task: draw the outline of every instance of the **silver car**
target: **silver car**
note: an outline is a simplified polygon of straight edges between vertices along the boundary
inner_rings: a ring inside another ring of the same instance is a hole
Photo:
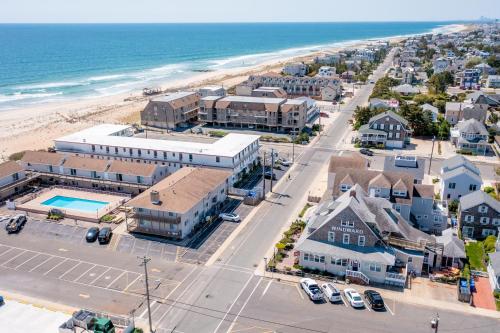
[[[230,213],[223,213],[219,214],[219,216],[222,220],[234,222],[239,222],[241,219],[239,215],[238,214]]]

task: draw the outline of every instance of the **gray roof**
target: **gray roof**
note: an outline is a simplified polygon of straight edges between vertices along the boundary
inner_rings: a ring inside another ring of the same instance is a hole
[[[436,241],[444,245],[443,256],[454,258],[466,258],[465,247],[463,241],[459,239],[453,228],[450,228],[443,231],[441,236],[436,237]]]
[[[439,109],[436,107],[428,103],[426,103],[421,106],[424,111],[429,111],[435,114],[437,114],[439,113]]]
[[[387,116],[394,118],[406,126],[407,124],[408,126],[408,122],[406,119],[392,111],[388,110],[372,117],[369,122],[371,123],[372,122]]]
[[[495,271],[496,276],[500,276],[500,252],[489,253],[490,262],[491,268],[492,266],[494,273]]]
[[[184,92],[176,92],[168,95],[155,97],[156,98],[151,99],[151,101],[158,102],[170,102],[174,100],[182,98],[193,95],[193,94],[197,94],[196,92],[186,91]]]
[[[442,166],[443,172],[447,172],[463,166],[480,176],[480,172],[478,168],[470,161],[462,155],[456,155],[444,161],[443,160]]]
[[[442,176],[443,180],[445,180],[453,178],[459,175],[467,175],[477,181],[478,183],[482,184],[482,178],[467,168],[465,167],[459,167],[443,174]]]
[[[417,158],[417,168],[411,167],[407,167],[399,166],[395,165],[395,156],[386,156],[384,160],[384,165],[383,169],[385,172],[389,172],[393,171],[409,173],[409,174],[413,175],[414,179],[420,180],[424,180],[425,167],[425,163],[426,163],[425,159],[421,158]]]
[[[482,123],[475,119],[469,119],[467,120],[458,122],[456,126],[460,132],[471,133],[482,135],[487,135],[489,134],[485,127]]]
[[[492,197],[488,194],[483,191],[479,190],[460,197],[460,204],[461,210],[466,210],[484,203],[491,207],[493,209],[500,213],[500,202]]]
[[[381,130],[379,130],[371,129],[368,124],[367,124],[360,126],[360,128],[358,130],[359,133],[363,133],[367,134],[372,133],[370,134],[386,135],[387,133]]]

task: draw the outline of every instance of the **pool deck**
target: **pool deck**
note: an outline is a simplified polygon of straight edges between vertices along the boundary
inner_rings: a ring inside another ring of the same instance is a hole
[[[28,212],[43,214],[48,214],[49,210],[54,208],[64,212],[66,218],[70,218],[92,222],[99,222],[100,218],[120,206],[124,202],[128,200],[128,196],[117,194],[115,195],[104,193],[95,192],[83,190],[75,190],[63,188],[53,188],[42,193],[33,199],[17,206],[16,209]],[[108,202],[109,204],[95,212],[91,212],[72,209],[53,207],[41,204],[44,202],[56,196],[61,196],[89,200]]]

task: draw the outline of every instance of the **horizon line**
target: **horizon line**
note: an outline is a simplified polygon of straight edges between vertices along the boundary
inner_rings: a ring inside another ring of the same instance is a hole
[[[291,23],[300,24],[320,24],[343,23],[473,23],[495,21],[499,19],[490,19],[486,20],[476,19],[449,19],[445,20],[410,20],[406,21],[402,20],[372,21],[226,21],[201,21],[157,22],[124,22],[120,21],[114,22],[50,22],[5,22],[0,22],[0,25],[19,25],[26,24],[49,25],[67,25],[80,24],[84,25],[89,24],[101,24],[105,25],[118,24],[149,24],[153,25],[166,24],[287,24]]]

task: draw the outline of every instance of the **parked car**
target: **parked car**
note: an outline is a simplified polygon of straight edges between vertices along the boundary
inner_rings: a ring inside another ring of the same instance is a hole
[[[9,234],[18,232],[23,229],[24,226],[27,221],[27,219],[25,215],[17,215],[10,219],[6,226],[6,230]]]
[[[300,280],[300,284],[302,288],[306,293],[311,300],[314,301],[318,301],[323,299],[323,295],[321,290],[315,280],[308,278],[304,278]]]
[[[99,232],[98,236],[98,240],[100,244],[105,244],[109,243],[110,240],[112,235],[112,231],[110,227],[103,227]]]
[[[0,306],[4,305],[5,303],[4,304],[4,300],[3,296],[0,296]]]
[[[373,151],[372,151],[369,149],[366,148],[362,148],[358,151],[362,154],[368,156],[373,156]]]
[[[355,289],[351,288],[347,288],[344,290],[344,294],[347,299],[347,300],[353,308],[362,308],[366,305],[365,304],[362,298],[358,292]]]
[[[100,232],[100,231],[98,227],[92,227],[88,229],[85,237],[87,242],[92,242],[96,241]]]
[[[379,310],[385,309],[385,305],[383,300],[381,296],[377,291],[371,290],[366,290],[364,293],[365,298],[372,309]]]
[[[339,289],[332,283],[325,283],[321,285],[321,288],[324,294],[330,302],[334,303],[335,302],[342,302],[341,294]]]
[[[277,180],[277,177],[275,173],[271,171],[266,171],[264,172],[264,176],[266,179],[270,179],[272,178],[273,180]]]
[[[282,158],[281,158],[278,160],[280,164],[286,167],[288,167],[292,165],[292,162],[286,159]]]
[[[234,222],[238,222],[242,220],[238,214],[230,213],[222,213],[218,215],[222,220]]]

